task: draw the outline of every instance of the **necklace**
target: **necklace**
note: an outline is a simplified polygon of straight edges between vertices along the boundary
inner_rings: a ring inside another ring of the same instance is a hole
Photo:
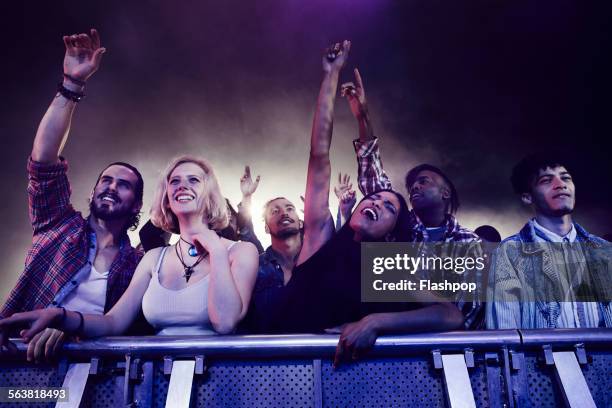
[[[198,252],[196,247],[195,244],[189,242],[181,237],[180,236],[180,240],[190,245],[187,252],[191,257],[195,257],[198,256]]]
[[[208,255],[208,251],[204,251],[192,265],[187,265],[184,261],[182,254],[182,249],[180,239],[177,246],[175,244],[175,251],[179,260],[183,267],[185,272],[183,276],[186,280],[187,283],[194,272],[194,268]]]

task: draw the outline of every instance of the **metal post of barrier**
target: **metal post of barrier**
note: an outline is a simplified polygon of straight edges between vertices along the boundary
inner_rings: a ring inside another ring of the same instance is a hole
[[[555,370],[555,376],[562,391],[566,405],[571,408],[596,408],[596,406],[585,379],[574,351],[560,351],[554,352],[550,345],[543,346],[544,356],[547,365],[553,365]],[[581,360],[586,361],[586,355],[579,352]],[[580,346],[576,348],[579,350]]]
[[[151,361],[146,361],[142,363],[140,381],[134,385],[133,392],[133,405],[137,407],[151,407],[153,403],[153,394],[154,372],[154,363]]]
[[[320,408],[323,406],[322,395],[322,376],[321,359],[313,359],[313,378],[314,408]]]
[[[515,406],[519,408],[529,406],[529,398],[528,391],[529,393],[526,362],[524,353],[513,350],[509,350],[509,358],[511,370],[513,374],[511,378],[512,394],[514,398]]]
[[[191,393],[196,364],[196,360],[174,360],[172,363],[171,373],[166,401],[165,408],[188,408],[191,400]]]
[[[451,408],[476,408],[476,405],[467,368],[469,364],[472,368],[474,365],[472,349],[466,349],[465,354],[443,354],[438,350],[434,350],[432,353],[434,357],[434,366],[438,369],[443,369],[445,389],[448,401]]]
[[[55,406],[57,408],[79,408],[83,395],[88,377],[92,368],[92,363],[75,363],[69,365],[66,375],[63,382],[62,387],[67,389],[69,398],[67,402],[57,402]],[[98,366],[97,358],[94,367],[94,374]]]
[[[500,361],[498,353],[490,352],[485,353],[484,361],[486,369],[487,387],[487,392],[490,408],[502,408],[502,396],[503,394],[501,384],[501,370]]]
[[[513,391],[513,385],[510,360],[508,348],[504,346],[501,348],[501,352],[503,360],[503,377],[505,381],[505,393],[507,396],[508,408],[515,408],[516,402],[516,397]]]

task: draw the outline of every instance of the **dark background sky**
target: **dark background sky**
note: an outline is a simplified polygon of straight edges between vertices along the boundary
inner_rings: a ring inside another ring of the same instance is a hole
[[[257,214],[263,201],[282,194],[296,201],[304,188],[310,126],[321,76],[320,53],[331,42],[349,38],[353,43],[350,60],[341,80],[351,80],[352,67],[360,67],[386,167],[399,188],[406,170],[424,160],[443,167],[455,182],[461,197],[460,221],[471,229],[486,222],[497,226],[505,237],[517,231],[530,214],[512,193],[508,179],[512,164],[532,150],[557,149],[571,155],[570,169],[577,183],[577,221],[599,236],[612,231],[610,165],[612,42],[611,11],[606,2],[552,1],[273,0],[233,1],[161,1],[135,2],[103,1],[3,2],[1,8],[4,49],[0,66],[2,82],[1,139],[4,162],[1,182],[4,192],[0,254],[2,265],[0,296],[6,294],[21,272],[30,237],[27,210],[25,162],[39,121],[54,94],[64,52],[61,36],[97,28],[108,51],[87,88],[87,97],[79,106],[64,155],[69,159],[74,205],[84,211],[87,197],[98,172],[110,161],[123,160],[137,165],[145,176],[145,207],[148,211],[157,173],[172,156],[190,151],[208,157],[216,168],[224,194],[236,204],[239,198],[238,180],[245,163],[263,178],[255,200],[257,231],[267,241]],[[332,155],[333,171],[357,172],[351,142],[358,129],[344,101],[338,98]]]

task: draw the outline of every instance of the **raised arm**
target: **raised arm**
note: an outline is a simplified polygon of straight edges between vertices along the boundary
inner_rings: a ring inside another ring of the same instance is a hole
[[[143,296],[150,282],[153,265],[159,254],[160,249],[147,252],[139,264],[129,285],[125,292],[109,312],[102,316],[85,314],[82,319],[79,313],[71,311],[65,311],[61,308],[51,308],[41,309],[15,314],[8,318],[0,320],[0,345],[7,345],[6,333],[11,327],[29,325],[28,329],[22,330],[20,334],[26,342],[30,341],[36,334],[49,327],[56,328],[69,333],[73,333],[86,337],[94,337],[114,335],[119,335],[126,331],[136,318],[141,308]]]
[[[354,146],[358,163],[358,186],[363,195],[368,195],[376,191],[387,189],[391,189],[391,183],[389,178],[384,170],[378,144],[378,140],[374,134],[365,93],[364,83],[359,72],[356,68],[354,71],[355,81],[346,83],[341,86],[341,95],[347,98],[351,112],[358,122],[359,130],[359,139],[354,140]]]
[[[251,210],[252,202],[252,196],[258,188],[260,178],[259,174],[253,182],[250,168],[247,164],[245,167],[244,173],[240,180],[240,187],[242,194],[242,199],[238,206],[237,227],[240,240],[250,242],[254,244],[260,254],[264,252],[263,246],[256,235],[253,227]]]
[[[31,156],[34,161],[46,164],[56,163],[67,138],[73,113],[77,103],[78,95],[83,95],[86,81],[97,71],[103,54],[107,50],[100,46],[100,39],[96,30],[92,29],[89,34],[81,34],[63,37],[66,50],[63,65],[64,80],[62,85],[64,89],[57,93],[39,125],[34,142]]]
[[[331,167],[329,155],[333,126],[334,105],[340,72],[346,62],[351,45],[350,41],[345,41],[341,44],[337,43],[329,49],[323,59],[323,69],[324,75],[317,102],[311,137],[311,147],[308,166],[304,214],[304,239],[297,265],[303,263],[323,245],[333,234],[333,221],[329,209],[329,200]]]

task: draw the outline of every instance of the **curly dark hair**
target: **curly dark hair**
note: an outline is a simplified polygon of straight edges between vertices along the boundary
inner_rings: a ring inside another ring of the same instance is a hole
[[[513,189],[516,194],[530,193],[532,189],[535,179],[541,170],[563,166],[566,161],[559,153],[553,153],[535,152],[525,157],[513,167],[510,179]]]

